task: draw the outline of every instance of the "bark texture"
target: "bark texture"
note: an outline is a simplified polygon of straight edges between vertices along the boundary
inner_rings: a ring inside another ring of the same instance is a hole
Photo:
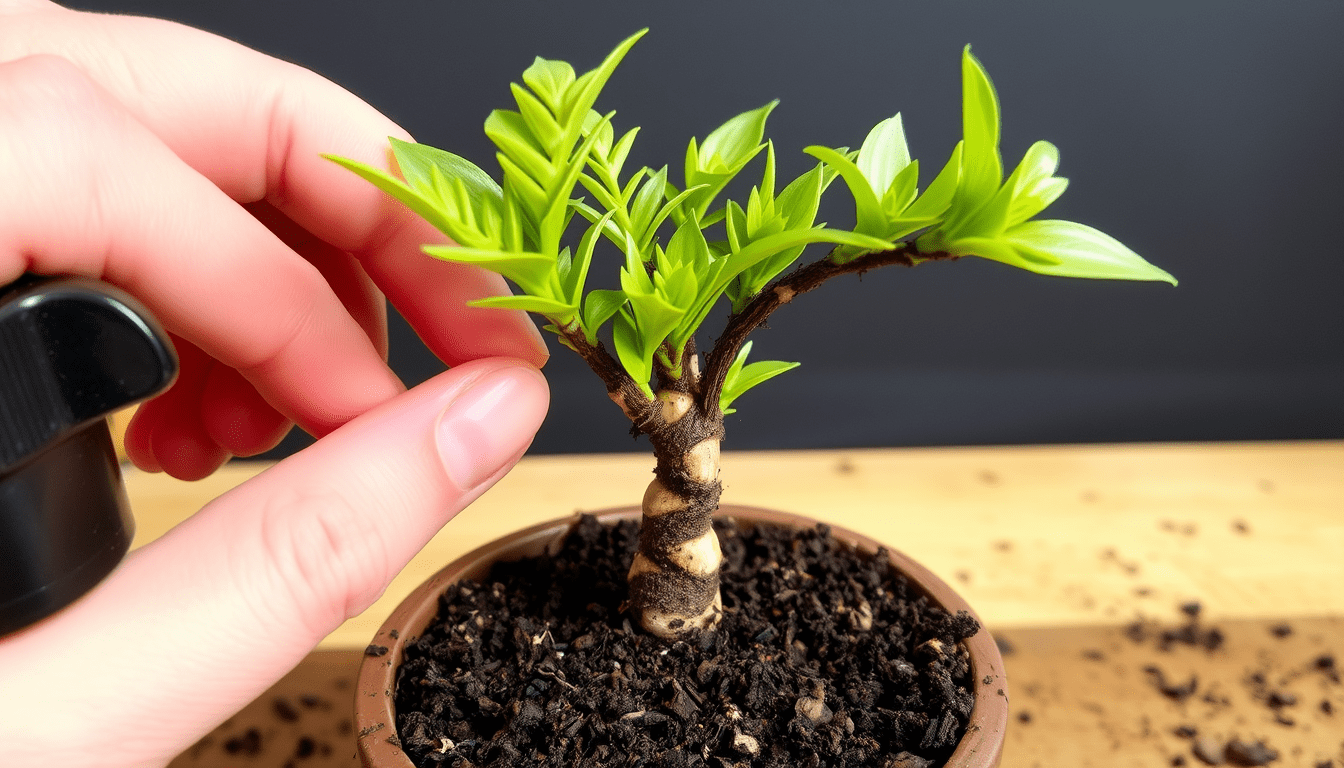
[[[644,629],[667,639],[714,627],[721,614],[719,571],[722,558],[717,537],[711,527],[711,516],[718,506],[722,488],[719,478],[719,445],[723,434],[721,413],[704,413],[686,393],[660,390],[655,429],[649,433],[656,455],[655,479],[649,484],[642,501],[643,517],[639,546],[629,573],[629,607]]]

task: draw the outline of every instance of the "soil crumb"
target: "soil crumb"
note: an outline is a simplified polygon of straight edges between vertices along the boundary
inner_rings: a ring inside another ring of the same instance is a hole
[[[746,534],[717,522],[725,559],[722,588],[725,613],[720,629],[687,642],[667,642],[634,630],[620,609],[625,593],[625,576],[638,534],[633,521],[607,527],[585,515],[558,554],[497,566],[485,584],[455,584],[441,597],[439,618],[406,651],[396,690],[397,732],[406,751],[418,766],[664,766],[682,768],[749,765],[755,768],[894,766],[925,768],[943,764],[965,729],[974,702],[969,664],[961,641],[980,630],[967,614],[952,615],[931,604],[890,568],[886,554],[859,556],[831,538],[827,526],[796,532],[762,526]]]

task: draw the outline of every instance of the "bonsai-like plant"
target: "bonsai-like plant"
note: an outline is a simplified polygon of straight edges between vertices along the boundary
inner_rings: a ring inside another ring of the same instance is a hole
[[[857,151],[814,145],[803,150],[820,163],[778,189],[774,145],[763,141],[765,123],[776,102],[742,113],[687,147],[682,188],[675,187],[666,168],[624,171],[638,127],[617,136],[612,117],[593,110],[602,87],[644,30],[622,42],[597,68],[578,76],[567,62],[538,58],[511,87],[518,110],[494,110],[485,122],[485,132],[498,148],[501,183],[466,159],[440,149],[390,139],[402,178],[350,159],[331,158],[396,197],[458,244],[425,246],[429,255],[498,272],[518,286],[519,295],[477,299],[475,306],[520,309],[542,315],[561,343],[583,357],[632,424],[632,432],[649,436],[657,462],[644,498],[640,543],[629,572],[628,607],[647,631],[669,639],[714,626],[722,613],[719,589],[720,549],[710,521],[721,494],[719,449],[725,416],[743,393],[798,364],[776,361],[747,362],[750,334],[782,306],[838,275],[977,255],[1049,276],[1176,281],[1105,233],[1075,222],[1033,219],[1068,186],[1055,172],[1059,153],[1049,142],[1037,141],[1005,181],[999,146],[999,106],[991,81],[968,47],[963,51],[963,137],[927,188],[919,190],[919,162],[910,157],[899,113],[875,125]],[[838,175],[856,203],[856,224],[851,230],[815,224],[820,198]],[[618,290],[585,289],[594,251],[604,237],[623,254]],[[764,170],[744,202],[718,202],[727,184],[764,151]],[[694,336],[722,298],[732,306],[724,330],[702,359]],[[830,244],[824,257],[794,268],[806,245]],[[576,245],[564,243],[576,215],[586,224]],[[594,202],[575,196],[580,186]]]

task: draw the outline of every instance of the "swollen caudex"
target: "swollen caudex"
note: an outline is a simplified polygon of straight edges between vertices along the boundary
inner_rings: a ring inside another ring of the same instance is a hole
[[[717,534],[711,529],[699,537],[681,543],[671,548],[668,555],[671,562],[692,575],[703,577],[708,577],[717,573],[722,561],[721,551]]]
[[[661,415],[664,422],[669,425],[676,424],[688,413],[693,403],[693,399],[689,393],[669,391],[660,391],[657,397],[661,404]]]
[[[712,483],[717,479],[720,463],[720,452],[719,439],[711,438],[700,442],[687,451],[683,459],[684,469],[691,480],[698,483],[707,484]]]
[[[717,625],[723,613],[721,596],[716,593],[711,603],[698,615],[691,617],[679,614],[647,609],[642,613],[641,624],[645,629],[661,637],[672,638],[682,636],[691,631],[710,629]]]
[[[655,479],[647,487],[642,503],[643,514],[647,517],[652,518],[683,510],[687,505],[686,499],[666,488],[660,481]]]

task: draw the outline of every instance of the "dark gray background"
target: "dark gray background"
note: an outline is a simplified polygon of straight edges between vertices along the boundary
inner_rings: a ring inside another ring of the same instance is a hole
[[[1032,141],[1045,138],[1059,146],[1070,189],[1045,215],[1097,225],[1181,279],[1180,287],[1043,278],[977,259],[839,280],[787,308],[756,336],[755,357],[802,361],[804,366],[746,395],[729,421],[728,449],[751,448],[1344,437],[1344,255],[1339,232],[1344,215],[1344,2],[1330,1],[922,2],[456,2],[426,0],[189,2],[76,2],[79,7],[164,16],[199,26],[316,70],[360,95],[425,141],[493,167],[493,153],[479,126],[491,108],[509,106],[508,86],[536,55],[566,59],[587,70],[622,37],[645,25],[653,29],[620,67],[597,107],[618,110],[617,127],[644,126],[631,163],[679,167],[686,143],[735,113],[781,98],[767,131],[780,149],[781,174],[802,172],[810,161],[798,151],[809,143],[858,146],[871,124],[900,110],[926,183],[959,137],[959,53],[969,41],[995,81],[1002,103],[1005,164],[1012,168]],[[553,407],[533,452],[640,450],[594,376],[569,351],[552,344]],[[399,320],[392,345],[394,367],[412,384],[443,370]],[[837,225],[852,219],[848,194],[837,184],[821,217]]]

